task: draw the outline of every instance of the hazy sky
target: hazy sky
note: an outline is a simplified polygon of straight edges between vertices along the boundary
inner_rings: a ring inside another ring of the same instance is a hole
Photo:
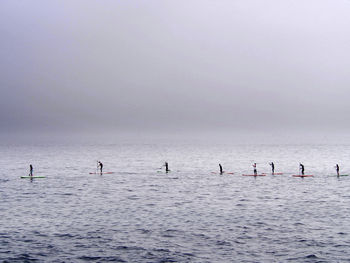
[[[100,1],[77,0],[55,1],[28,1],[2,0],[0,4],[0,85],[1,89],[0,108],[1,132],[54,130],[59,131],[82,130],[213,130],[217,129],[238,130],[303,129],[330,129],[350,131],[350,0],[186,0]]]

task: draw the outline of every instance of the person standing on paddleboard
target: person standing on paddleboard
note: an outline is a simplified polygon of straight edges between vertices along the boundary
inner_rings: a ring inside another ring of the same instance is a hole
[[[219,164],[220,172],[220,174],[223,174],[223,169],[221,164]]]
[[[103,171],[103,166],[102,162],[99,161],[98,164],[100,165],[98,165],[100,169],[100,172],[102,175]]]
[[[33,167],[31,163],[30,165],[30,171],[29,176],[33,176]]]
[[[300,170],[302,175],[304,175],[304,165],[300,163],[299,166],[299,170]]]
[[[340,171],[339,166],[337,163],[335,167],[336,169],[337,175],[339,178],[340,174],[339,176],[339,169]]]
[[[254,175],[257,176],[257,164],[255,163],[252,165],[254,169]]]
[[[269,163],[271,167],[272,171],[272,174],[274,174],[275,167],[273,162]]]
[[[168,162],[165,162],[165,166],[166,172],[167,174],[170,170],[169,169]]]

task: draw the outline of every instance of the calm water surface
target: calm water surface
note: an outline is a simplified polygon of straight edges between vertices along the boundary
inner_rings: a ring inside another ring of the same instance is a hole
[[[6,262],[324,262],[350,262],[350,177],[335,178],[334,164],[339,163],[343,174],[350,173],[350,145],[219,145],[180,143],[122,143],[106,145],[82,144],[52,144],[30,146],[0,145],[0,197],[0,260]],[[258,162],[258,172],[270,172],[269,161],[275,161],[276,172],[284,172],[284,175],[260,177],[242,177],[241,173],[252,173],[251,163]],[[298,162],[304,162],[307,174],[315,174],[314,178],[292,178],[292,174],[298,173]],[[46,175],[46,179],[27,180],[18,178],[28,174],[29,163],[33,163],[35,175]],[[106,171],[116,172],[114,174],[90,175],[96,168],[96,160],[102,160]],[[157,172],[165,160],[169,162],[171,173]],[[217,171],[219,161],[225,170],[235,175],[212,174]]]

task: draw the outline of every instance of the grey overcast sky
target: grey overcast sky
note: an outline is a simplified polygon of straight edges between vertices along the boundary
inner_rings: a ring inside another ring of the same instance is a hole
[[[247,131],[251,130],[288,129],[329,129],[350,130],[350,0],[191,0],[95,1],[85,0],[35,1],[1,0],[0,5],[0,77],[1,97],[0,112],[1,132],[54,130],[59,131],[103,129],[101,130],[212,130],[219,129]]]

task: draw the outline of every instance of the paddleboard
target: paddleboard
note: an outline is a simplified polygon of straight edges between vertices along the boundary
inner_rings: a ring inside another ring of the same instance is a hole
[[[23,179],[27,178],[31,179],[36,178],[47,178],[44,176],[22,176],[19,178]]]
[[[273,175],[283,175],[283,173],[270,173]]]
[[[102,174],[109,174],[114,174],[114,172],[102,172]],[[100,172],[91,172],[88,174],[101,174]]]
[[[313,175],[293,175],[293,177],[313,177]]]
[[[242,176],[266,176],[266,174],[256,174],[258,175],[250,174],[242,174]]]
[[[348,175],[338,175],[341,176],[350,176]],[[339,176],[337,175],[331,175],[337,177]]]

